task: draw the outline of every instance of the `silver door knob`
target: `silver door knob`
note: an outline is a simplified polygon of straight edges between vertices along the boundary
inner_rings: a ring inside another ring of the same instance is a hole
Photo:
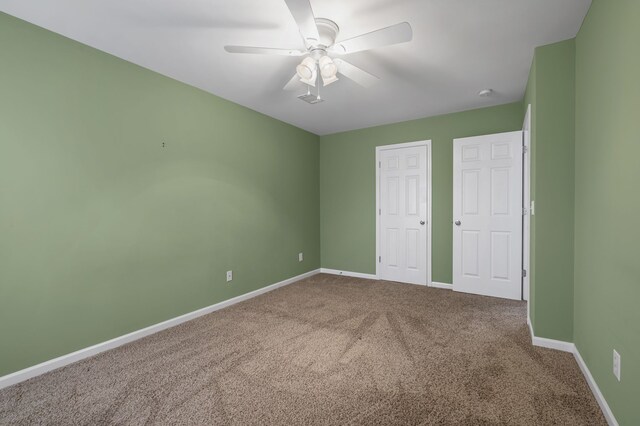
[[[457,220],[454,222],[456,226],[460,226],[461,225],[461,221],[459,220]]]
[[[420,225],[424,225],[425,223],[424,219],[423,221],[422,219],[420,222]]]

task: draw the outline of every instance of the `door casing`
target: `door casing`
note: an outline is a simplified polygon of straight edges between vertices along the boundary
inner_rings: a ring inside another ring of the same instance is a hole
[[[530,277],[531,273],[530,266],[530,230],[531,216],[533,212],[531,200],[530,182],[531,168],[531,104],[528,104],[523,126],[523,145],[524,149],[523,162],[523,228],[522,267],[526,274],[523,278],[522,287],[522,299],[528,302],[530,297]],[[529,303],[527,303],[528,310],[529,315]]]

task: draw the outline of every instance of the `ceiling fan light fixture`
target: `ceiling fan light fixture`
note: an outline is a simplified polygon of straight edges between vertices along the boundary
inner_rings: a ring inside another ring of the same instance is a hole
[[[321,74],[323,81],[326,79],[331,81],[329,82],[333,82],[338,70],[337,66],[332,59],[328,56],[322,56],[318,62]],[[330,83],[325,83],[325,85]]]
[[[306,57],[296,68],[296,72],[302,81],[306,80],[315,79],[316,69],[316,64],[315,60],[310,57]]]

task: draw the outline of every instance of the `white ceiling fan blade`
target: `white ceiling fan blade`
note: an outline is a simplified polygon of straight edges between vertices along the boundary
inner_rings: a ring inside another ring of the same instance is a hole
[[[347,54],[379,47],[401,43],[411,41],[413,36],[412,29],[409,23],[405,22],[374,31],[369,33],[354,37],[350,39],[335,43],[330,49],[331,53],[343,54]]]
[[[318,42],[319,38],[319,35],[314,16],[309,0],[284,0],[298,26],[301,34],[305,41],[305,45],[313,44],[309,40]]]
[[[288,56],[301,56],[307,53],[294,49],[270,48],[262,47],[240,46],[225,46],[224,50],[230,53],[255,54],[279,55]]]
[[[379,81],[379,78],[371,74],[352,64],[341,59],[336,58],[334,61],[338,68],[338,72],[344,76],[352,80],[358,84],[366,88],[371,87]]]
[[[303,87],[303,83],[301,82],[299,77],[296,73],[283,88],[283,90],[288,91],[297,90],[295,89],[301,88]]]

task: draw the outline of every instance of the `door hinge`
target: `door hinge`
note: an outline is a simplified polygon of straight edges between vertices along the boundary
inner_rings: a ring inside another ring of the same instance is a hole
[[[381,263],[381,256],[379,256],[379,263]]]
[[[381,163],[379,160],[379,168],[381,168]]]
[[[528,147],[525,145],[523,145],[523,154],[526,154],[528,151]]]
[[[524,269],[522,271],[522,276],[523,278],[527,277],[527,271],[528,270]]]
[[[381,215],[381,209],[379,209],[379,215]]]
[[[523,207],[522,210],[522,215],[525,216],[526,216],[528,212],[526,208]]]

